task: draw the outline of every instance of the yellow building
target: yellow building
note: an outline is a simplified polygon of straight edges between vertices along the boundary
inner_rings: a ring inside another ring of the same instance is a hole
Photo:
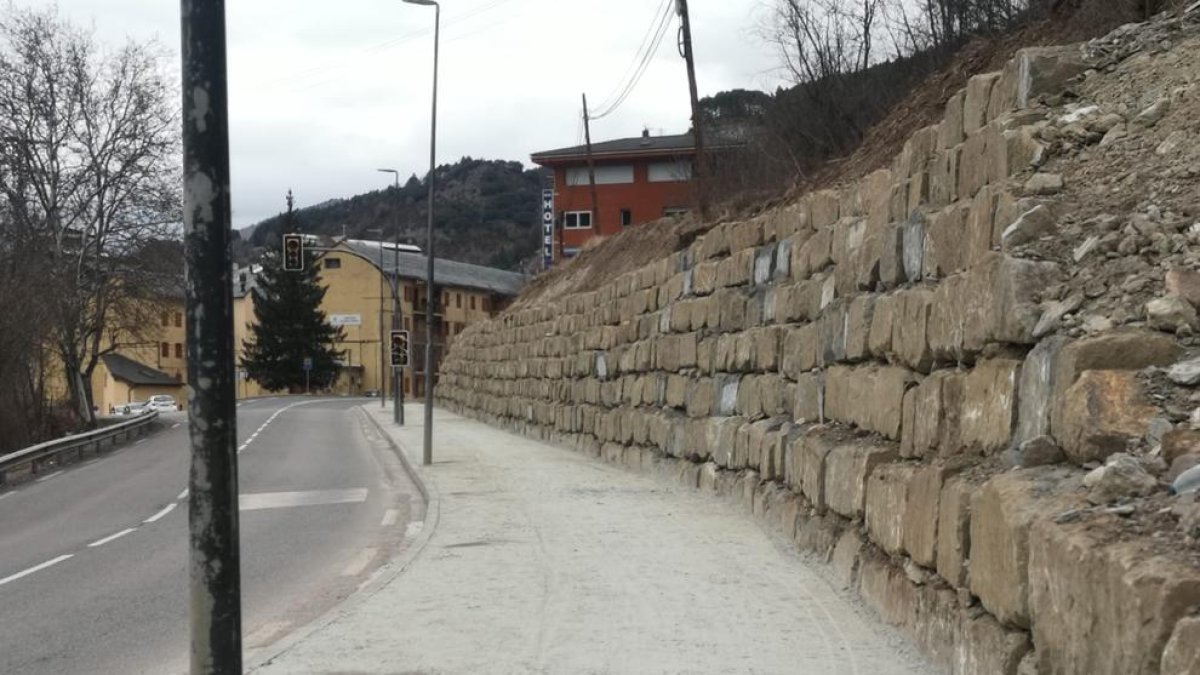
[[[184,320],[185,308],[182,296],[160,298],[149,313],[154,317],[154,325],[139,331],[137,336],[114,335],[109,346],[116,348],[102,356],[92,375],[91,382],[92,403],[100,414],[108,414],[120,409],[123,404],[135,401],[143,401],[154,395],[170,395],[181,405],[185,404],[186,357]]]
[[[343,372],[337,387],[341,393],[356,394],[371,392],[390,395],[392,387],[380,374],[390,372],[386,359],[387,334],[393,327],[393,301],[391,284],[384,281],[378,270],[382,268],[388,278],[398,280],[400,320],[394,324],[410,332],[410,366],[404,370],[403,391],[407,396],[423,396],[427,257],[414,247],[374,241],[346,240],[337,243],[318,259],[322,284],[328,289],[321,307],[331,322],[342,327],[344,339],[337,345],[342,355]],[[435,259],[435,294],[434,333],[435,360],[439,362],[446,343],[471,323],[491,316],[508,304],[525,282],[524,274],[442,259]]]

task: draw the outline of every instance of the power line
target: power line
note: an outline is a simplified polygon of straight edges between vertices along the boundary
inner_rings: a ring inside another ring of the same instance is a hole
[[[651,43],[637,62],[637,66],[632,77],[619,92],[614,99],[599,112],[594,115],[590,116],[591,121],[601,119],[613,113],[620,107],[633,91],[648,68],[653,58],[656,54],[666,34],[672,18],[671,1],[669,0],[663,4],[664,10],[657,26]]]
[[[648,47],[655,32],[655,28],[665,6],[673,0],[664,0],[654,12],[632,60],[617,82],[625,83],[632,74],[640,61],[644,52]],[[600,110],[606,107],[615,99],[615,94],[625,86],[621,83],[612,93],[597,106]]]

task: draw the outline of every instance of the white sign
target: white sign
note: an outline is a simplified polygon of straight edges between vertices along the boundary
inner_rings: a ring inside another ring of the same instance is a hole
[[[333,326],[358,326],[362,325],[362,318],[360,314],[331,314],[328,318],[329,323]]]
[[[543,269],[549,269],[553,263],[554,210],[554,191],[551,189],[544,189],[542,196],[543,251]]]

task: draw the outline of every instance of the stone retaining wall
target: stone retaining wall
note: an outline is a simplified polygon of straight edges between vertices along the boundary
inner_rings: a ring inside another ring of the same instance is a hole
[[[1200,571],[1134,542],[1113,542],[1070,515],[1084,506],[1081,465],[1103,458],[1142,432],[1153,411],[1136,397],[1135,369],[1172,363],[1180,351],[1173,337],[1136,328],[1074,341],[1047,333],[1045,291],[1070,273],[1054,263],[1012,257],[1009,250],[1054,180],[1035,173],[1046,157],[1028,109],[1088,67],[1077,48],[1023,50],[1001,73],[978,76],[949,100],[944,121],[915,133],[892,165],[840,190],[823,190],[746,222],[720,223],[687,247],[599,289],[509,311],[458,336],[444,364],[436,396],[453,410],[630,467],[669,472],[687,485],[731,496],[825,559],[889,623],[901,628],[935,661],[954,673],[1123,675],[1189,672],[1188,635],[1199,633]],[[1016,468],[1001,459],[1026,441],[1049,437],[1059,445],[1069,462]]]

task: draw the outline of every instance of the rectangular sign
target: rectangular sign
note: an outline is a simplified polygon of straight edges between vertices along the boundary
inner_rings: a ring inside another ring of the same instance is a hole
[[[358,326],[362,325],[362,316],[359,314],[332,314],[328,316],[329,323],[333,326]]]
[[[313,361],[311,357],[305,357],[303,360],[303,371],[311,371],[313,367]]]
[[[553,263],[554,212],[554,189],[544,189],[542,195],[543,252],[543,269],[549,269]]]

